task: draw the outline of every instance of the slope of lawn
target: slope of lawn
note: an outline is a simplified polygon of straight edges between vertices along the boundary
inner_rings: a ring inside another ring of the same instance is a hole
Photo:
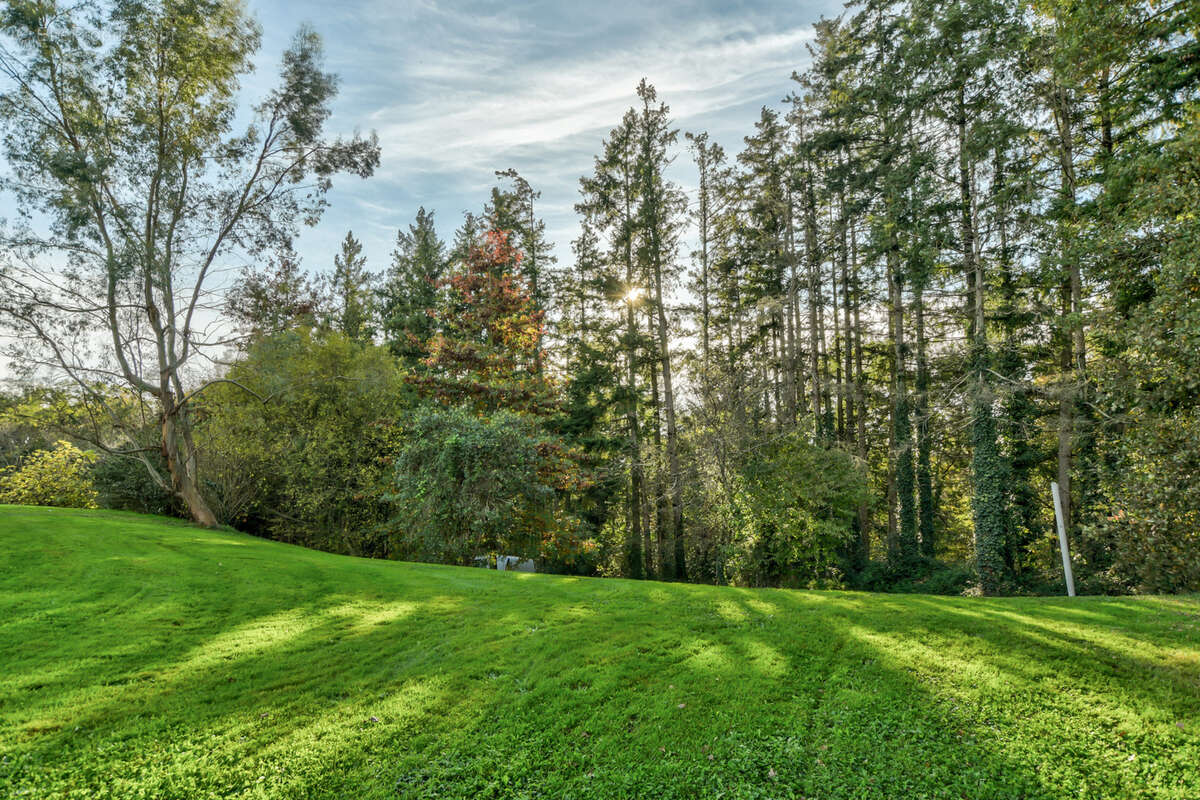
[[[1200,598],[970,599],[737,589],[521,574],[351,559],[148,516],[0,506],[0,797],[77,798],[535,797],[550,798],[1200,798]]]

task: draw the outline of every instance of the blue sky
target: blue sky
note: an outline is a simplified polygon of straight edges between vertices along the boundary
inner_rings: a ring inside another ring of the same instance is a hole
[[[341,90],[330,127],[335,131],[376,130],[382,147],[382,168],[368,181],[344,177],[335,183],[331,207],[317,228],[304,232],[297,247],[308,269],[327,269],[347,228],[363,240],[370,269],[385,269],[398,227],[410,223],[419,205],[435,211],[439,232],[448,240],[465,210],[479,210],[494,182],[494,170],[515,167],[542,194],[541,211],[561,259],[569,258],[569,241],[579,233],[573,209],[580,175],[588,173],[603,138],[634,99],[634,86],[643,75],[656,85],[681,130],[706,130],[733,155],[765,104],[776,105],[792,87],[790,72],[807,64],[812,22],[841,12],[841,2],[822,0],[689,3],[615,0],[581,3],[535,0],[517,3],[359,0],[337,3],[308,0],[251,0],[250,8],[264,27],[264,43],[251,91],[273,78],[280,55],[299,22],[310,22],[325,39],[327,67],[341,76]],[[675,179],[688,186],[693,180],[689,155],[682,153],[674,169]]]
[[[327,68],[339,75],[341,88],[330,124],[331,133],[376,130],[382,147],[382,167],[368,181],[340,175],[329,198],[331,206],[317,228],[305,229],[296,245],[306,270],[327,272],[348,228],[362,239],[370,270],[386,270],[398,228],[407,227],[421,205],[435,212],[440,234],[449,240],[466,210],[480,211],[499,169],[515,168],[543,195],[538,209],[562,264],[570,263],[570,242],[579,232],[574,210],[580,176],[589,173],[605,136],[635,99],[635,87],[643,75],[656,86],[681,131],[706,131],[734,156],[764,105],[782,106],[781,99],[794,88],[790,73],[806,66],[814,21],[842,12],[841,0],[743,0],[691,3],[656,0],[597,0],[581,4],[539,0],[512,2],[409,0],[397,3],[380,0],[244,0],[263,27],[263,47],[256,60],[259,69],[242,83],[248,108],[276,84],[280,57],[300,23],[310,23],[325,39]],[[670,175],[686,189],[695,189],[694,167],[682,145]],[[15,216],[11,197],[0,198],[0,221]],[[236,258],[221,275],[227,285],[239,265]]]
[[[634,100],[634,87],[643,75],[654,83],[682,132],[706,130],[733,156],[764,105],[776,105],[794,87],[789,75],[807,63],[813,21],[842,11],[838,0],[752,0],[696,3],[624,0],[572,3],[537,0],[509,3],[434,0],[318,2],[314,0],[250,0],[249,6],[264,28],[258,75],[246,83],[249,92],[262,91],[274,79],[280,54],[299,23],[310,22],[325,39],[327,66],[342,79],[331,130],[376,130],[382,147],[382,166],[370,180],[341,177],[331,195],[331,207],[317,228],[304,231],[297,247],[308,269],[327,269],[347,228],[363,241],[370,269],[385,269],[398,227],[410,223],[420,205],[435,211],[440,234],[449,240],[465,210],[479,210],[494,182],[494,170],[515,167],[542,195],[540,209],[561,260],[578,231],[574,210],[579,177],[589,171],[602,139]],[[676,180],[689,188],[694,181],[689,155],[682,151],[672,172]]]

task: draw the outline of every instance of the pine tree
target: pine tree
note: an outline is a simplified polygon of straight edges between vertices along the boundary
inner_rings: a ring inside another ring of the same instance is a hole
[[[362,245],[353,235],[352,231],[348,231],[339,254],[335,256],[333,272],[330,279],[330,290],[332,298],[330,325],[355,341],[369,341],[374,337],[377,323],[377,307],[374,286],[377,277],[366,269],[366,260],[362,253]]]
[[[390,266],[379,294],[380,312],[385,341],[394,354],[401,358],[411,367],[416,367],[428,354],[426,347],[434,332],[433,316],[438,307],[439,297],[438,285],[448,267],[444,243],[438,238],[434,223],[434,215],[423,208],[418,209],[415,221],[406,231],[399,231]]]
[[[740,180],[746,199],[742,238],[747,268],[747,302],[766,302],[769,313],[754,336],[767,359],[780,365],[771,377],[770,395],[780,398],[775,404],[775,422],[787,426],[795,424],[797,409],[794,353],[796,348],[794,299],[796,290],[791,235],[792,205],[787,129],[774,110],[763,107],[753,135],[744,139],[746,146],[737,158],[742,170]],[[780,356],[767,356],[767,352],[783,350]]]
[[[672,572],[676,580],[687,580],[686,559],[683,535],[682,479],[678,451],[679,447],[670,341],[671,327],[667,318],[664,288],[672,278],[677,237],[685,204],[682,192],[665,178],[664,173],[671,160],[669,152],[679,133],[671,127],[668,105],[659,101],[655,89],[643,79],[636,90],[642,105],[638,120],[635,168],[638,195],[637,220],[640,243],[637,254],[651,280],[658,364],[663,380],[662,395],[666,426],[666,456],[669,487],[670,538],[673,544]]]
[[[412,381],[426,392],[448,404],[469,406],[482,415],[499,409],[544,415],[556,410],[552,388],[536,367],[537,343],[542,331],[542,313],[535,308],[527,282],[516,271],[521,258],[504,231],[487,231],[481,243],[470,250],[465,261],[452,267],[439,285],[445,295],[434,319],[434,334],[427,344],[426,372],[413,376]]]
[[[620,289],[615,299],[624,306],[624,325],[619,339],[624,356],[623,375],[625,383],[620,392],[620,400],[624,410],[629,482],[624,560],[627,573],[632,578],[645,578],[650,525],[645,517],[644,490],[645,484],[641,427],[642,396],[644,389],[638,379],[645,356],[646,342],[638,323],[636,308],[642,301],[644,289],[635,255],[637,221],[635,213],[637,198],[634,162],[636,155],[637,115],[630,109],[603,143],[603,153],[596,159],[593,175],[581,179],[581,200],[577,208],[592,220],[595,230],[607,237],[610,260],[621,277]]]
[[[487,222],[485,218],[468,211],[463,213],[463,220],[460,226],[455,232],[453,241],[450,248],[448,260],[449,263],[462,263],[468,258],[473,249],[479,246],[482,242],[487,229]]]
[[[715,283],[713,272],[716,218],[719,213],[720,185],[725,154],[721,145],[710,141],[707,132],[685,134],[698,171],[699,186],[694,216],[699,248],[692,253],[695,266],[692,288],[699,300],[700,356],[699,378],[701,395],[707,399],[711,398],[713,374],[713,358]]]
[[[512,244],[522,253],[521,272],[530,286],[532,297],[538,309],[544,311],[548,310],[549,296],[549,276],[557,260],[551,243],[545,239],[545,222],[536,215],[535,203],[541,196],[517,170],[511,168],[494,173],[498,179],[510,181],[513,188],[509,190],[493,188],[491,202],[484,214],[493,229],[511,231]]]
[[[614,314],[614,296],[619,294],[619,283],[605,254],[600,250],[598,237],[585,216],[580,236],[573,242],[574,266],[556,276],[553,294],[560,306],[556,334],[563,347],[563,370],[565,377],[562,414],[557,429],[566,441],[580,450],[584,462],[596,478],[590,486],[578,493],[574,510],[594,532],[602,529],[613,517],[620,499],[624,478],[620,468],[626,444],[615,424],[621,412],[621,376],[620,321]]]
[[[254,338],[279,331],[296,324],[310,324],[321,311],[322,300],[318,286],[301,271],[299,259],[292,252],[286,252],[274,258],[270,269],[248,269],[238,280],[225,299],[226,311],[239,327]]]

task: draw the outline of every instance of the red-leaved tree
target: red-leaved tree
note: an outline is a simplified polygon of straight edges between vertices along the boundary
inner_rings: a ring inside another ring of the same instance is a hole
[[[537,370],[537,347],[542,333],[543,313],[536,308],[528,282],[517,272],[522,254],[510,244],[508,232],[493,230],[487,233],[481,244],[471,249],[466,259],[440,283],[448,298],[434,321],[437,332],[427,345],[429,355],[424,361],[430,372],[412,379],[428,393],[451,405],[469,405],[482,414],[501,408],[544,415],[554,410],[551,384]]]
[[[408,378],[422,393],[451,409],[416,419],[422,441],[412,442],[401,455],[398,493],[400,545],[419,557],[441,557],[464,562],[491,547],[538,557],[561,569],[582,569],[594,547],[578,518],[570,510],[569,497],[593,483],[579,451],[569,446],[554,428],[558,406],[553,385],[537,361],[543,316],[519,267],[522,253],[511,245],[507,231],[491,230],[439,284],[446,299],[432,320],[435,333],[426,346],[425,371]],[[513,485],[509,477],[524,474],[521,485]],[[497,520],[495,509],[505,510]]]

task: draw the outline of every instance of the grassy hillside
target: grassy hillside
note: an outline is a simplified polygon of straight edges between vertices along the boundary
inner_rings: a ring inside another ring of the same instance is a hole
[[[0,506],[0,796],[39,798],[402,797],[688,798],[693,797],[1200,798],[1200,598],[971,599],[734,589],[518,574],[339,557],[150,517]]]

